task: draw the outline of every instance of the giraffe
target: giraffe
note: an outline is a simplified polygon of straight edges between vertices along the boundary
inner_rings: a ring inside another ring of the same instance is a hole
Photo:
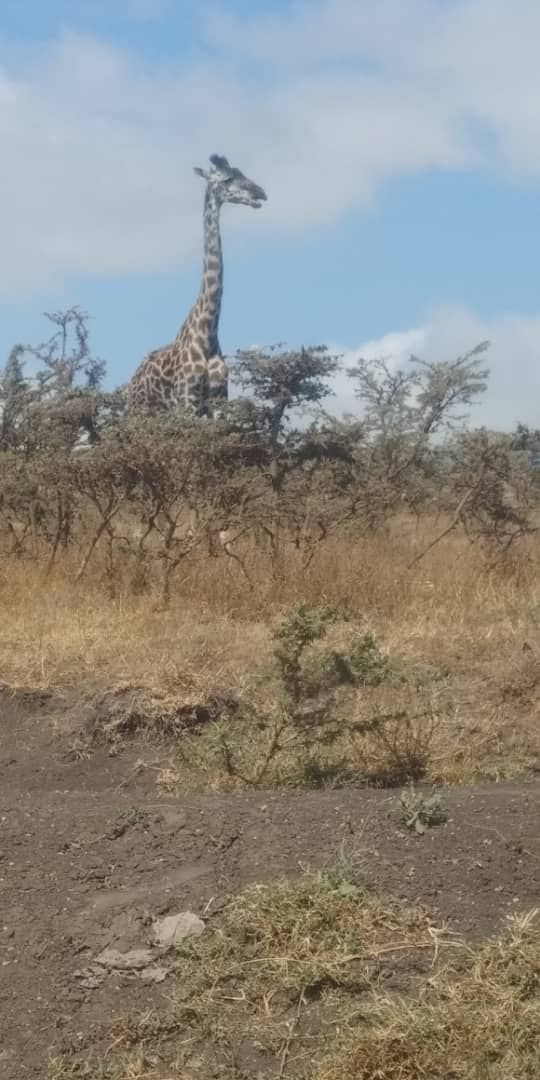
[[[210,157],[211,169],[194,168],[195,173],[206,180],[204,211],[204,262],[201,288],[198,297],[173,342],[149,353],[137,368],[127,388],[128,404],[131,409],[183,407],[200,416],[215,415],[220,403],[228,398],[228,371],[217,339],[223,287],[223,263],[220,230],[220,212],[223,204],[230,203],[259,208],[267,197],[262,188],[244,175],[239,169],[231,167],[225,157],[215,154]]]

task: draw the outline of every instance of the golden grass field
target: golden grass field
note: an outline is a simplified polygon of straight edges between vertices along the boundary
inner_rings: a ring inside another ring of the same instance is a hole
[[[269,565],[255,548],[243,552],[253,589],[236,563],[225,558],[202,558],[180,569],[169,606],[164,611],[151,592],[136,596],[119,580],[115,598],[110,599],[96,563],[91,577],[73,585],[73,567],[59,562],[51,576],[31,562],[4,562],[0,575],[3,618],[0,627],[0,662],[3,681],[14,688],[91,689],[138,688],[173,707],[204,701],[214,694],[229,694],[258,703],[262,684],[266,701],[274,692],[271,629],[296,603],[341,605],[357,626],[374,634],[380,648],[398,659],[406,680],[396,690],[385,686],[347,698],[346,709],[366,718],[370,711],[393,708],[400,702],[413,709],[419,694],[436,719],[429,773],[432,778],[453,781],[511,776],[538,763],[538,716],[540,708],[540,547],[536,541],[514,554],[511,564],[488,569],[481,553],[452,534],[411,569],[412,538],[397,533],[350,542],[337,539],[323,546],[307,571],[303,571],[292,553],[279,580],[272,579]],[[351,631],[347,623],[328,634],[333,645]]]

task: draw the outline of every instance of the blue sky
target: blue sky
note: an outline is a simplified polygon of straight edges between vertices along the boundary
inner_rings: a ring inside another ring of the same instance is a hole
[[[491,424],[540,423],[540,303],[537,256],[540,215],[540,5],[531,0],[363,0],[213,0],[2,0],[0,15],[0,127],[3,149],[0,264],[0,351],[5,357],[13,343],[40,340],[47,331],[41,312],[77,303],[92,313],[94,349],[108,362],[110,385],[125,381],[146,352],[174,336],[198,290],[200,266],[202,183],[191,171],[213,152],[222,152],[267,189],[269,201],[257,214],[244,207],[226,207],[223,216],[226,277],[220,339],[225,350],[278,341],[328,343],[352,358],[360,352],[402,360],[413,350],[428,358],[454,355],[486,337],[492,341],[490,389],[474,420]],[[351,407],[349,383],[342,377],[336,381],[336,411]]]

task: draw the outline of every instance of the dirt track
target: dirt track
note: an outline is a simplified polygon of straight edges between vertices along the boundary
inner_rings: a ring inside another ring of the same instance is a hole
[[[362,861],[366,882],[409,901],[425,904],[452,929],[477,938],[496,930],[506,912],[527,910],[540,904],[540,782],[448,790],[443,794],[449,821],[420,838],[405,832],[396,813],[397,793],[365,791],[190,796],[176,799],[158,799],[152,770],[137,771],[135,764],[141,757],[153,762],[157,754],[148,745],[135,747],[114,758],[103,749],[76,761],[68,752],[68,738],[53,731],[50,700],[33,697],[15,699],[0,693],[0,1075],[6,1080],[45,1077],[47,1051],[68,1032],[71,1036],[132,1007],[148,1007],[168,991],[167,982],[153,987],[125,974],[111,974],[95,989],[85,990],[78,973],[108,944],[124,949],[145,943],[151,916],[187,909],[209,918],[243,884],[323,864],[335,856],[344,840]]]

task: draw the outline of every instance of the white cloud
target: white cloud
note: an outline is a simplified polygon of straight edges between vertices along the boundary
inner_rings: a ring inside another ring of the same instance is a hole
[[[4,160],[0,206],[0,284],[6,289],[61,273],[154,271],[191,258],[199,241],[201,190],[190,169],[214,151],[224,152],[267,188],[270,200],[259,215],[232,208],[236,231],[292,230],[330,222],[349,209],[369,204],[385,179],[428,168],[463,168],[477,164],[540,182],[540,67],[536,57],[540,34],[540,4],[530,0],[379,0],[375,5],[353,0],[306,0],[276,17],[257,14],[237,21],[213,8],[205,20],[208,48],[201,47],[195,59],[159,66],[93,38],[71,34],[40,48],[0,48],[0,132]],[[148,0],[122,0],[122,10],[143,18],[152,13]],[[90,10],[101,10],[103,0],[84,0]]]
[[[510,430],[519,420],[537,428],[540,423],[538,411],[540,396],[540,316],[507,315],[485,320],[466,309],[446,308],[434,312],[421,327],[387,334],[377,341],[371,341],[352,349],[341,349],[337,347],[332,350],[341,354],[343,369],[352,366],[358,357],[384,357],[393,367],[404,366],[412,353],[426,360],[449,360],[467,352],[482,341],[489,340],[491,345],[485,359],[490,371],[487,391],[470,412],[470,424]],[[328,399],[329,408],[336,414],[359,411],[353,393],[354,387],[345,373],[341,371],[334,384],[335,397]]]

